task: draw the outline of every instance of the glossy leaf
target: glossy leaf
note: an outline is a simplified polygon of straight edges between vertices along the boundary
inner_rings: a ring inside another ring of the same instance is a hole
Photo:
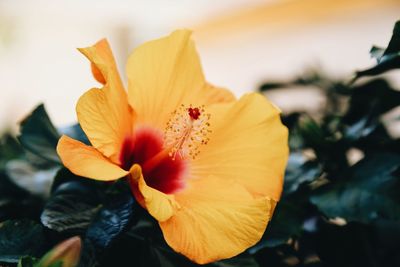
[[[23,120],[20,125],[20,134],[18,138],[21,143],[25,148],[39,156],[51,161],[55,163],[61,163],[55,149],[59,138],[60,137],[56,129],[52,123],[45,109],[43,103],[34,109],[34,111]]]
[[[233,258],[219,261],[203,265],[199,265],[191,261],[182,255],[175,252],[168,246],[162,236],[162,234],[157,222],[152,218],[143,214],[139,222],[127,232],[128,240],[123,243],[119,243],[119,246],[115,248],[115,251],[121,252],[121,246],[125,250],[130,251],[130,255],[127,255],[125,261],[137,257],[136,266],[143,267],[149,266],[160,267],[170,267],[174,266],[197,267],[201,266],[210,267],[258,267],[259,265],[253,256],[248,253],[243,253]],[[121,253],[121,257],[124,257],[125,253]],[[110,256],[109,262],[111,262],[111,256]],[[120,258],[118,262],[123,261]]]
[[[110,245],[114,238],[115,238],[124,231],[129,224],[132,218],[134,210],[134,204],[135,202],[133,196],[129,195],[119,196],[112,199],[102,207],[94,219],[88,230],[85,237],[93,243],[100,249],[104,248]]]
[[[44,234],[44,230],[42,226],[32,221],[24,220],[19,221],[15,220],[10,220],[5,222],[0,225],[0,262],[17,263],[22,256],[29,255],[39,257],[43,252],[45,244]]]
[[[396,220],[400,219],[400,198],[398,194],[400,187],[400,178],[395,174],[400,166],[400,155],[386,152],[369,155],[352,167],[347,173],[343,173],[344,179],[337,183],[332,183],[317,190],[311,197],[311,202],[330,218],[340,217],[350,221],[357,221],[367,223],[380,218],[385,219]]]
[[[58,232],[62,232],[67,231],[75,233],[82,233],[86,231],[86,229],[100,208],[100,202],[96,190],[87,183],[76,181],[70,181],[62,184],[55,190],[45,206],[40,218],[42,223],[47,227]]]
[[[33,110],[31,114],[26,117],[20,124],[20,134],[18,138],[22,145],[28,150],[38,156],[55,163],[61,163],[56,151],[56,147],[59,139],[62,134],[65,134],[75,139],[83,142],[89,145],[89,142],[85,134],[78,123],[71,126],[57,129],[56,128],[51,121],[42,103]]]
[[[20,187],[25,189],[31,193],[37,195],[47,197],[50,191],[50,187],[54,177],[57,172],[59,167],[52,167],[44,169],[41,169],[35,166],[26,160],[12,160],[7,163],[6,168],[6,172],[8,176],[14,183]]]
[[[119,239],[122,234],[128,230],[134,218],[137,207],[134,199],[128,190],[108,196],[102,208],[98,212],[92,221],[86,232],[84,243],[83,258],[80,266],[90,265],[87,261],[98,261],[104,256],[104,252],[115,242]]]

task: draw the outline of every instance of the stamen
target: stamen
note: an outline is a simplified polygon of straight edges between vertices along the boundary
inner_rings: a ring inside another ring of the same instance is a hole
[[[164,139],[164,147],[169,150],[169,155],[174,160],[178,154],[181,158],[185,158],[189,157],[193,159],[199,154],[201,145],[206,145],[209,141],[208,135],[211,133],[209,120],[211,115],[205,112],[204,106],[196,107],[192,107],[192,105],[186,107],[182,104],[179,108],[172,113],[165,130]]]

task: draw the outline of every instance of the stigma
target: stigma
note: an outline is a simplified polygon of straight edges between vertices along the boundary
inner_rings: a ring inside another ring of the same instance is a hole
[[[209,120],[211,115],[205,112],[204,106],[194,107],[192,105],[186,106],[182,104],[179,108],[172,112],[171,116],[167,123],[164,134],[164,147],[169,151],[169,155],[174,161],[177,156],[183,159],[188,158],[195,159],[200,152],[200,147],[207,144],[209,141],[209,134],[211,133]]]

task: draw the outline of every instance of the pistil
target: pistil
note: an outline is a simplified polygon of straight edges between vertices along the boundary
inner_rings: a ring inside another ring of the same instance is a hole
[[[209,119],[210,121],[210,114],[206,113],[204,106],[196,107],[181,105],[178,109],[173,112],[170,119],[167,123],[164,135],[164,147],[171,147],[169,154],[174,161],[178,154],[181,158],[185,158],[189,157],[193,159],[199,154],[201,145],[205,145],[208,143],[209,139],[208,135],[211,133]]]

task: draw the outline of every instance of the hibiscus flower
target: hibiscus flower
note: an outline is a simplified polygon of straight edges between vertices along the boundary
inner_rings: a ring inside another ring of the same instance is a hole
[[[249,93],[237,100],[228,90],[215,87],[206,82],[194,44],[190,37],[190,31],[178,30],[166,37],[143,44],[132,53],[127,64],[128,88],[126,92],[119,76],[111,50],[106,40],[101,40],[93,46],[79,50],[91,61],[93,76],[104,86],[91,89],[81,96],[76,107],[79,122],[90,141],[91,147],[63,135],[59,141],[57,151],[64,165],[76,175],[103,181],[111,181],[126,177],[129,181],[132,192],[137,201],[158,221],[166,241],[174,250],[201,264],[235,256],[259,241],[265,230],[282,191],[284,171],[288,157],[287,130],[280,121],[279,110],[264,97],[255,93]]]

